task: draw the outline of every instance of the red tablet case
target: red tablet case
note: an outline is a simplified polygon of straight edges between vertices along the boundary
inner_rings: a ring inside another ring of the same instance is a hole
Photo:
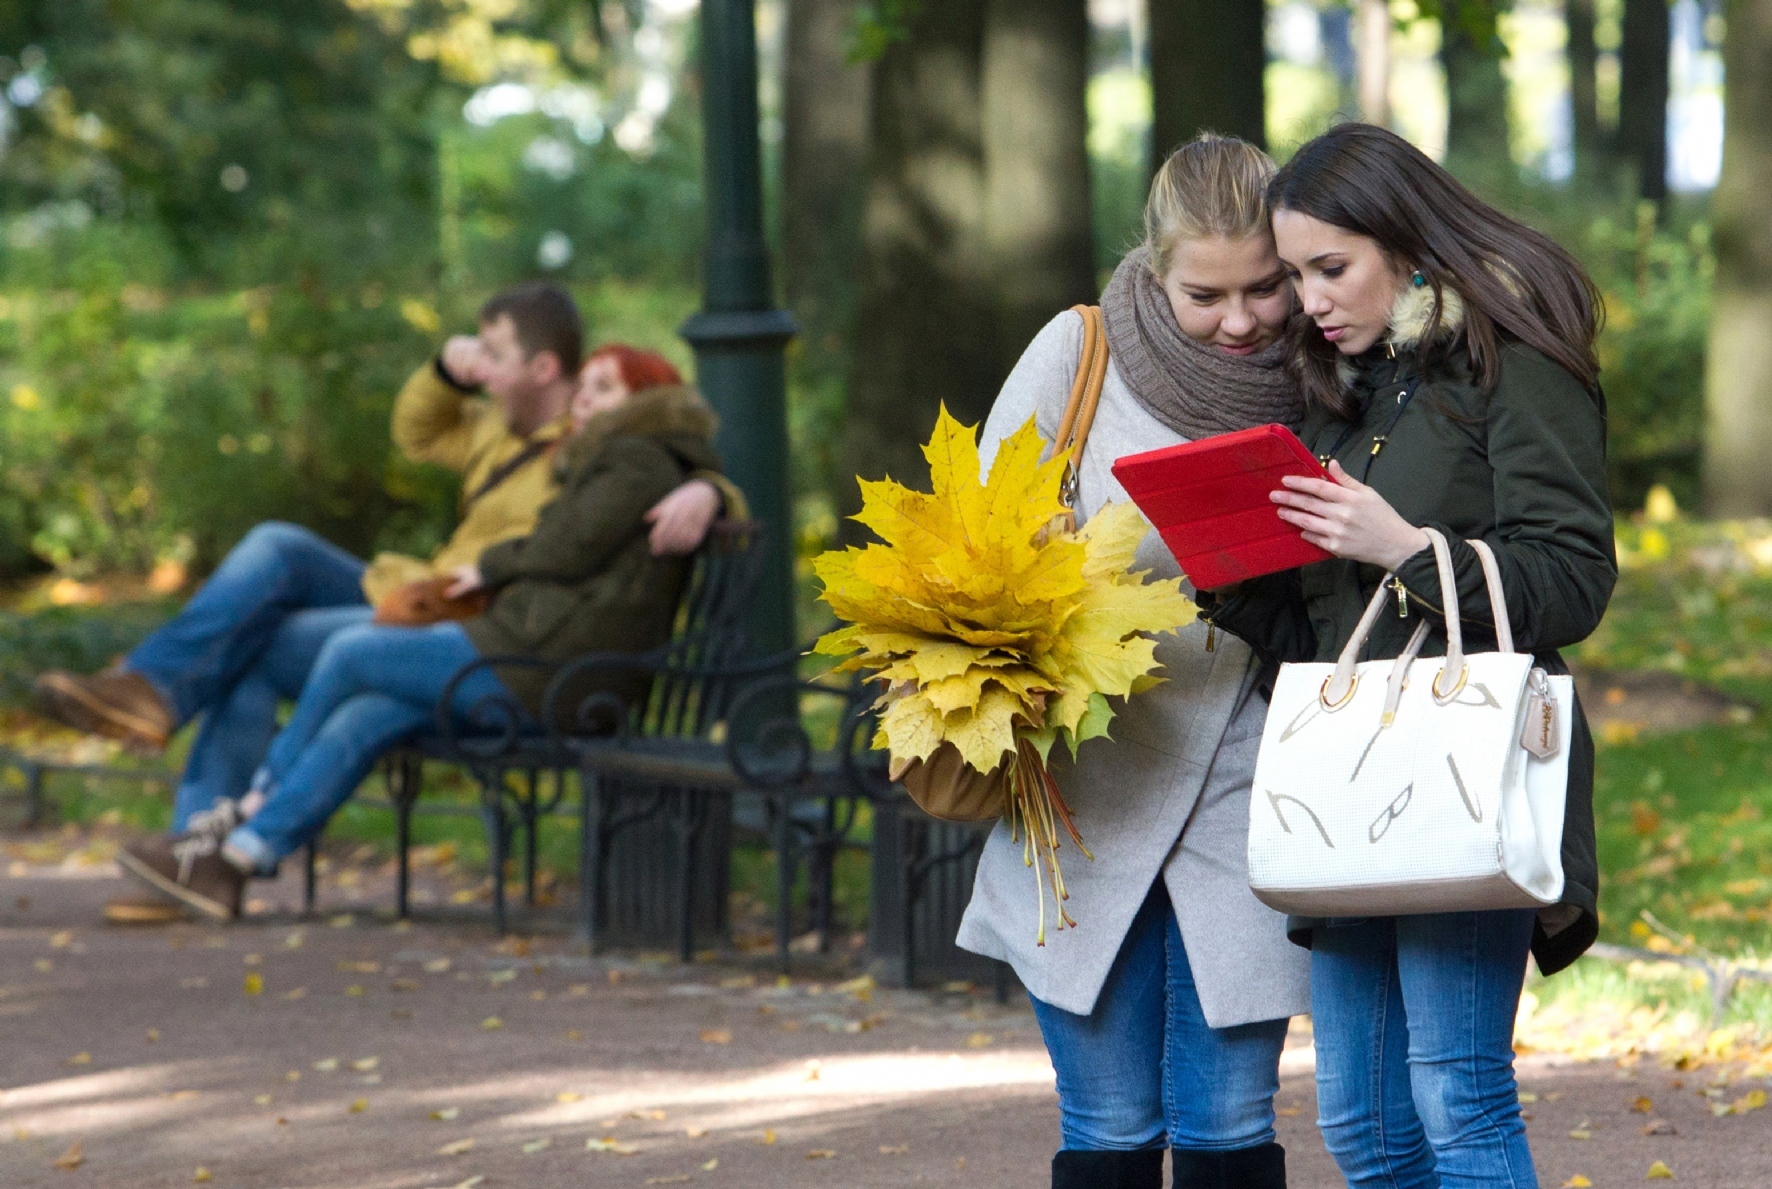
[[[1196,588],[1204,590],[1330,558],[1331,554],[1305,541],[1299,530],[1281,520],[1270,498],[1284,474],[1324,477],[1324,469],[1298,437],[1282,425],[1268,425],[1120,458],[1111,471],[1158,532]]]

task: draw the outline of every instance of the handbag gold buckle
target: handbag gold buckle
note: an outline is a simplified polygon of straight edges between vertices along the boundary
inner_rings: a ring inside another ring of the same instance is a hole
[[[1431,692],[1436,703],[1443,706],[1452,702],[1465,687],[1469,676],[1469,667],[1466,663],[1461,669],[1456,684],[1450,692],[1444,694],[1440,692],[1441,679],[1445,676],[1446,669],[1442,667],[1437,674],[1431,687]]]
[[[1357,687],[1358,676],[1357,672],[1350,680],[1346,693],[1332,704],[1328,699],[1328,693],[1334,674],[1325,678],[1319,693],[1319,701],[1325,712],[1333,712],[1345,707],[1351,700]]]

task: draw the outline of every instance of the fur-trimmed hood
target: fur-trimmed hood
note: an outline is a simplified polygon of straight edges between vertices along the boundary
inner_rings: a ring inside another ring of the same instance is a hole
[[[718,417],[698,391],[687,385],[665,385],[645,389],[633,394],[620,406],[594,415],[559,454],[557,466],[563,473],[593,455],[612,438],[627,435],[641,435],[665,438],[688,438],[710,443],[718,428]]]
[[[1436,306],[1434,289],[1430,286],[1406,285],[1393,302],[1388,332],[1383,341],[1392,356],[1418,350],[1426,337]],[[1436,337],[1441,342],[1455,337],[1463,328],[1465,308],[1461,295],[1449,287],[1442,286],[1443,309]],[[1337,360],[1337,374],[1343,388],[1351,388],[1358,371],[1353,359],[1344,356]]]

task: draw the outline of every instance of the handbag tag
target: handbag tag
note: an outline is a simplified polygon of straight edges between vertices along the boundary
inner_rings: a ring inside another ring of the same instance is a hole
[[[1554,757],[1559,750],[1561,737],[1557,703],[1552,695],[1547,675],[1542,669],[1533,668],[1528,680],[1528,696],[1521,739],[1521,745],[1531,754],[1540,760]]]

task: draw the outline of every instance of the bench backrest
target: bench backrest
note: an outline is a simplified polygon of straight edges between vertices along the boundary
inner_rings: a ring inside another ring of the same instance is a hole
[[[701,737],[719,720],[739,681],[717,675],[738,662],[744,655],[750,614],[761,573],[764,533],[755,521],[717,521],[696,556],[680,601],[672,638],[665,651],[668,666],[655,679],[637,714],[636,733],[653,737]]]

